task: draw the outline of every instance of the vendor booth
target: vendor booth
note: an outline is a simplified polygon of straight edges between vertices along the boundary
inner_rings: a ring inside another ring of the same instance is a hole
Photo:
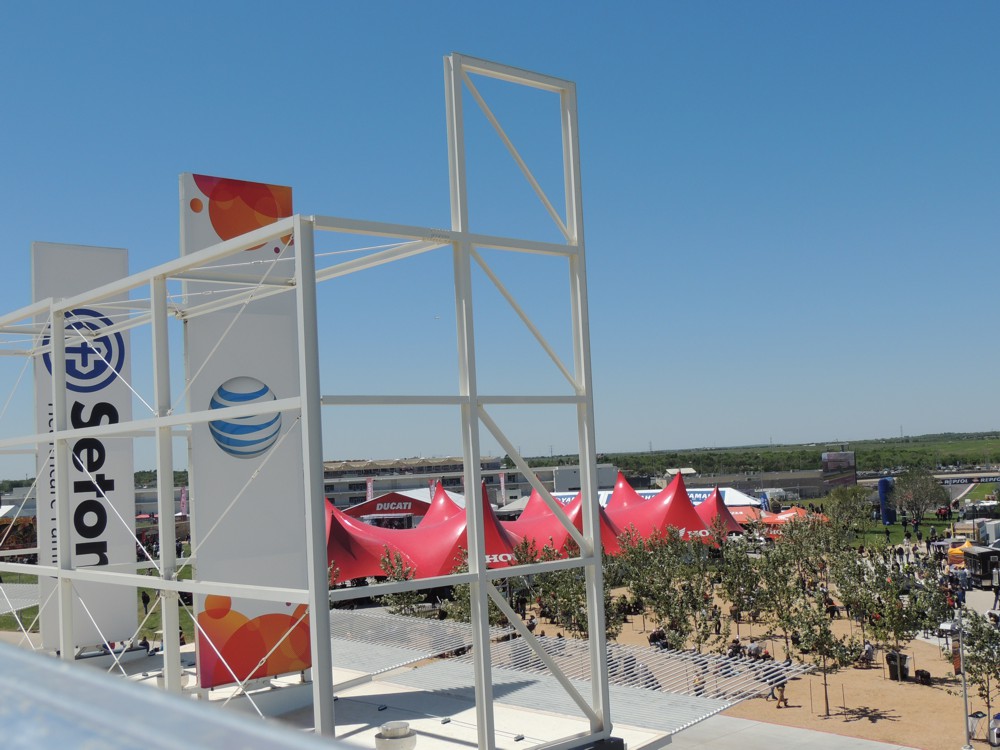
[[[1000,566],[1000,549],[969,545],[958,548],[962,550],[965,567],[969,574],[972,585],[986,589],[991,588],[993,584],[993,574]]]

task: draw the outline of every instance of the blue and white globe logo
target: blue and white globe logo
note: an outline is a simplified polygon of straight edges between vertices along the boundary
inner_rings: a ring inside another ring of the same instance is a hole
[[[213,420],[209,424],[210,431],[217,445],[229,455],[240,458],[250,458],[258,456],[267,451],[277,441],[281,428],[281,413],[277,412],[230,419]],[[236,406],[274,401],[276,397],[267,385],[252,377],[240,376],[224,382],[214,393],[210,403],[210,409],[219,409]]]

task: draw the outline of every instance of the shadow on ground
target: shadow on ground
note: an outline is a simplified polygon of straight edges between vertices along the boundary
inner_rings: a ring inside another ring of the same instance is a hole
[[[845,722],[854,722],[866,720],[873,724],[882,721],[899,721],[900,717],[895,711],[865,706],[860,706],[854,708],[844,709],[834,715],[842,717]]]

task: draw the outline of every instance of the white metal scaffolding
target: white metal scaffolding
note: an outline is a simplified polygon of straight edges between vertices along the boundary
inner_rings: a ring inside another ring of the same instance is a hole
[[[592,693],[582,696],[516,617],[492,581],[515,574],[512,569],[490,570],[485,561],[483,507],[468,501],[468,573],[364,588],[363,596],[458,583],[470,583],[478,742],[481,748],[495,748],[488,611],[491,600],[511,617],[514,625],[589,720],[590,734],[565,738],[547,746],[573,748],[611,737],[597,487],[589,323],[575,86],[572,82],[456,54],[444,58],[451,210],[451,228],[430,228],[318,215],[295,216],[70,298],[41,302],[0,317],[0,335],[40,335],[46,327],[34,320],[41,315],[51,321],[50,345],[23,346],[16,353],[35,358],[49,350],[53,365],[54,431],[0,440],[0,449],[46,449],[53,444],[60,539],[68,539],[70,445],[89,436],[155,439],[161,545],[153,579],[141,571],[74,567],[66,544],[61,548],[58,565],[26,566],[0,561],[0,570],[28,572],[57,579],[63,659],[72,660],[74,581],[94,581],[132,587],[153,585],[162,592],[166,689],[181,691],[181,668],[178,644],[179,591],[307,605],[309,614],[313,711],[316,733],[335,733],[332,672],[337,656],[331,649],[324,509],[321,409],[353,405],[390,407],[439,406],[459,411],[466,497],[474,497],[480,486],[480,434],[484,426],[565,524],[580,548],[577,558],[518,567],[516,575],[576,567],[585,571],[589,638],[586,648]],[[240,585],[196,578],[179,582],[173,535],[173,438],[206,421],[278,412],[297,418],[304,459],[301,492],[307,526],[303,542],[308,552],[307,588]],[[321,394],[317,319],[317,284],[427,253],[451,251],[456,322],[457,386],[455,395]],[[254,300],[281,293],[295,294],[299,391],[267,403],[208,410],[171,395],[168,323],[222,310],[236,312]],[[113,326],[118,331],[148,326],[152,334],[153,414],[117,424],[72,430],[66,415],[65,348],[71,332],[63,330],[63,312],[109,300],[137,300]],[[478,233],[469,221],[464,105],[470,96],[487,118],[564,239],[561,243]],[[482,393],[476,364],[474,273],[482,273],[492,282],[567,382],[563,394]],[[569,524],[560,506],[542,486],[489,410],[494,405],[545,405],[574,410],[584,512],[582,534]],[[475,84],[482,77],[553,94],[559,103],[565,205],[560,209],[545,193]],[[565,363],[484,259],[481,248],[565,259],[569,281],[573,362]],[[278,259],[263,280],[240,288],[237,275],[226,273],[232,292],[205,299],[194,296],[173,301],[168,289],[182,281],[220,280],[215,265],[263,242],[280,242],[289,236],[295,246],[294,260]],[[397,245],[317,269],[314,245],[317,232],[394,238]]]

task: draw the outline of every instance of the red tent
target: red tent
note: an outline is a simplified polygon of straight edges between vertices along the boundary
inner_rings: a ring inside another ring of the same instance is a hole
[[[464,509],[457,505],[450,497],[444,489],[440,481],[436,485],[433,499],[425,514],[421,522],[421,526],[431,526],[442,522],[454,516],[464,514]]]
[[[526,504],[525,510],[517,520],[501,523],[505,529],[525,539],[534,541],[537,552],[541,553],[544,547],[549,546],[562,557],[566,557],[565,546],[572,541],[568,531],[544,501],[538,491],[533,491]],[[564,514],[575,527],[580,528],[581,495],[579,493],[572,501],[563,507]]]
[[[756,521],[764,521],[769,518],[773,518],[776,514],[772,513],[757,506],[727,506],[730,512],[738,523],[744,526],[749,523]]]
[[[549,517],[553,513],[539,492],[533,488],[523,510],[519,516],[516,522],[526,522]]]
[[[604,508],[599,508],[601,543],[604,553],[611,556],[619,555],[621,549],[619,539],[622,533],[621,528],[613,522],[606,512]]]
[[[625,518],[616,522],[625,530],[631,525],[642,538],[648,538],[656,530],[663,534],[668,526],[677,528],[685,539],[700,538],[704,541],[708,541],[709,533],[690,500],[681,475],[678,473],[668,486],[658,494],[635,509]]]
[[[386,542],[366,533],[365,529],[376,531],[384,531],[349,518],[327,501],[326,508],[327,551],[328,564],[335,566],[333,583],[359,578],[384,575],[380,565]],[[358,529],[355,524],[364,528]]]
[[[742,533],[743,530],[724,503],[720,490],[716,486],[707,499],[695,508],[697,514],[707,528],[711,528],[716,518],[722,518],[726,533]]]
[[[558,551],[561,556],[565,556],[565,545],[571,541],[570,534],[539,497],[539,502],[547,513],[537,512],[525,521],[523,513],[518,520],[511,522],[502,522],[504,527],[525,539],[534,540],[536,548],[540,551],[547,545]],[[608,516],[603,508],[599,508],[600,522],[600,537],[602,546],[606,554],[615,555],[620,551],[618,540],[621,531]],[[578,494],[564,509],[567,517],[576,529],[582,531],[583,520],[582,507],[582,496]]]
[[[386,494],[347,508],[344,513],[353,518],[360,518],[371,515],[384,517],[395,516],[408,516],[423,517],[430,506],[426,501],[415,499],[409,496],[394,492]]]
[[[427,523],[427,519],[415,529],[386,529],[368,525],[347,516],[331,507],[328,511],[328,561],[339,570],[338,581],[360,577],[385,575],[380,566],[381,559],[387,550],[401,553],[416,579],[449,574],[460,564],[467,546],[467,520],[464,512],[449,516],[437,523]],[[520,542],[520,537],[505,530],[501,525],[488,501],[484,489],[481,501],[483,509],[486,563],[490,568],[504,567],[514,563],[514,547]],[[442,501],[437,511],[443,515],[451,511]]]
[[[829,520],[821,514],[815,514],[811,513],[805,509],[798,506],[794,506],[786,510],[782,511],[774,516],[771,522],[782,523],[786,523],[793,520],[804,520],[808,518],[817,518],[824,521]]]
[[[605,507],[607,513],[610,519],[624,529],[628,526],[628,520],[634,510],[648,502],[636,492],[627,481],[623,473],[619,471],[613,491]]]

